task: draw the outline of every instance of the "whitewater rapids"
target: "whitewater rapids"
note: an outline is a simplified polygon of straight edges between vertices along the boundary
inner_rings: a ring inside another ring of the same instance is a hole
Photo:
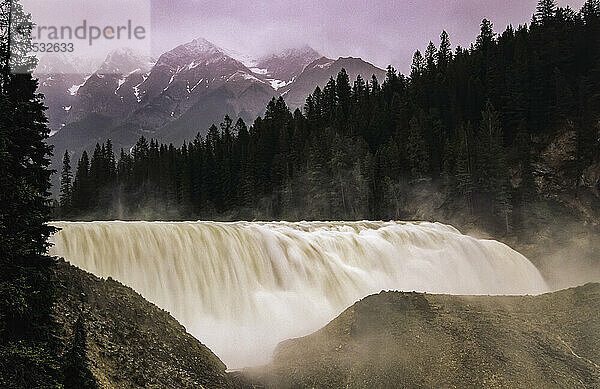
[[[100,277],[111,277],[129,286],[160,307],[167,310],[185,326],[188,331],[208,346],[232,369],[267,363],[276,344],[285,339],[305,335],[319,329],[357,300],[382,290],[394,290],[457,294],[538,294],[549,290],[535,266],[524,256],[498,241],[477,239],[462,234],[453,227],[437,223],[379,222],[143,222],[54,222],[54,226],[62,228],[52,239],[51,254],[63,257],[75,265]]]

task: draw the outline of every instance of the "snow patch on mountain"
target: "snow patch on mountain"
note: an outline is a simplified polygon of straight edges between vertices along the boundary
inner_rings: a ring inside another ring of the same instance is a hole
[[[319,68],[323,69],[328,68],[336,61],[332,60],[331,61],[321,64],[315,64],[313,68]]]
[[[86,77],[82,83],[78,85],[74,85],[69,88],[68,87],[68,92],[69,92],[71,96],[73,96],[77,95],[78,90],[87,82],[92,75],[91,73],[90,75],[86,76]]]
[[[293,80],[289,82],[276,79],[268,78],[267,80],[273,89],[278,90],[284,87],[290,83],[294,81]]]
[[[261,75],[266,75],[268,73],[268,69],[259,68],[255,67],[250,67],[249,70],[251,70],[253,73]]]
[[[133,89],[134,96],[135,96],[138,103],[142,102],[141,101],[139,86],[141,84],[139,84],[133,87]]]
[[[264,81],[253,75],[248,73],[241,70],[239,70],[227,78],[227,82],[238,79],[251,80],[257,82],[264,83]]]
[[[204,81],[204,78],[201,78],[190,90],[189,85],[188,83],[188,93],[190,93],[195,89],[197,89],[195,88],[199,86],[198,85]]]
[[[176,74],[178,73],[176,71],[176,73],[172,75],[166,87],[163,88],[163,91],[166,91],[170,86],[172,84]]]

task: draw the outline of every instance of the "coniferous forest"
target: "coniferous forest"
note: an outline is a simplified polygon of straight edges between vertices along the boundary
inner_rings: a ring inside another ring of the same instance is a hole
[[[51,217],[63,219],[261,219],[401,219],[414,217],[414,207],[435,198],[440,221],[458,214],[502,235],[527,227],[531,205],[544,197],[539,187],[544,178],[534,162],[555,138],[566,131],[574,134],[575,147],[566,182],[574,199],[583,170],[600,162],[600,0],[587,0],[580,11],[556,7],[554,0],[541,0],[530,24],[495,33],[491,21],[483,20],[480,33],[469,48],[452,48],[450,36],[442,31],[439,42],[415,53],[410,75],[401,75],[390,66],[385,79],[351,80],[344,70],[308,97],[302,110],[290,110],[282,98],[272,99],[263,115],[250,124],[230,117],[180,146],[159,144],[156,140],[141,138],[131,150],[114,150],[109,139],[74,160],[68,152],[64,154],[59,199],[53,209],[50,204],[51,148],[44,142],[49,135],[42,96],[37,93],[38,82],[28,73],[13,73],[14,66],[31,70],[35,60],[25,55],[29,42],[9,47],[17,42],[8,25],[29,20],[19,4],[0,2],[0,220],[0,387],[20,388],[65,387],[91,387],[83,322],[74,318],[74,341],[69,345],[57,336],[57,323],[52,314],[61,285],[53,281],[56,261],[47,254],[49,236],[57,230],[48,224]]]
[[[443,212],[461,212],[498,231],[508,231],[522,224],[527,203],[537,199],[532,160],[557,132],[568,128],[576,132],[577,150],[571,173],[576,177],[600,155],[598,124],[600,105],[600,2],[588,0],[580,11],[556,7],[552,0],[543,0],[529,26],[510,27],[497,35],[490,20],[482,20],[480,33],[471,47],[451,49],[451,37],[443,31],[438,46],[431,42],[425,50],[415,52],[410,74],[405,76],[388,66],[386,80],[350,80],[344,70],[308,96],[303,110],[290,111],[282,98],[271,100],[264,115],[250,125],[229,117],[180,147],[161,144],[151,139],[140,138],[130,152],[113,150],[110,139],[71,163],[68,152],[64,156],[58,217],[65,218],[260,219],[400,219],[407,217],[405,206],[412,201],[410,189],[428,185],[443,195]]]
[[[29,73],[12,72],[17,68],[30,70],[35,59],[22,54],[28,43],[27,35],[15,36],[6,28],[8,19],[18,22],[28,21],[29,17],[18,2],[11,6],[4,1],[0,7],[0,269],[0,388],[26,388],[59,387],[61,372],[61,361],[57,357],[59,346],[55,334],[56,326],[52,320],[51,313],[55,292],[51,279],[53,259],[47,255],[48,237],[57,230],[47,224],[51,214],[49,195],[51,170],[50,165],[51,147],[44,143],[50,132],[47,126],[42,96],[36,93],[38,83]]]

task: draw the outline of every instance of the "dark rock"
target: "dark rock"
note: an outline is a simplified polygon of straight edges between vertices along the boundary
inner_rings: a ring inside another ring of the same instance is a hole
[[[54,280],[57,292],[54,316],[60,327],[59,338],[64,340],[64,355],[72,354],[77,322],[82,328],[85,345],[78,352],[99,388],[217,388],[234,387],[225,371],[226,367],[208,348],[186,332],[185,328],[167,313],[147,301],[131,289],[111,280],[103,280],[64,262],[59,262],[55,267]]]
[[[264,369],[261,375],[255,371],[246,372],[249,377],[260,378],[268,387],[371,388],[398,387],[407,388],[440,387],[532,388],[551,387],[588,388],[600,387],[600,284],[589,284],[580,287],[534,297],[527,296],[513,297],[457,296],[394,292],[385,292],[365,298],[348,309],[322,329],[311,335],[282,342],[276,350],[273,363]]]

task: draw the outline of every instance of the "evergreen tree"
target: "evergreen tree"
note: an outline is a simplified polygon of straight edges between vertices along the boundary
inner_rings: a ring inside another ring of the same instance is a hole
[[[343,67],[338,74],[336,80],[336,91],[337,101],[339,105],[339,113],[338,121],[341,122],[342,129],[346,129],[345,125],[349,115],[350,110],[351,98],[351,88],[349,78],[346,71]]]
[[[63,164],[61,173],[60,190],[60,204],[62,212],[68,212],[71,205],[72,187],[72,174],[69,154],[66,150],[63,159]]]
[[[432,41],[430,41],[425,52],[425,60],[427,71],[432,72],[436,71],[435,70],[437,58],[437,49],[435,45],[434,45]]]
[[[539,21],[543,23],[547,23],[549,21],[554,18],[556,11],[556,0],[539,0],[538,3],[536,16]]]
[[[321,111],[323,116],[326,120],[330,121],[335,118],[334,114],[338,103],[337,97],[336,90],[337,89],[335,80],[331,77],[325,86],[323,90],[323,97],[321,103]]]
[[[410,164],[412,177],[417,178],[423,178],[427,174],[429,167],[429,156],[427,152],[422,125],[417,117],[413,117],[410,122],[410,131],[408,139],[407,148],[408,159]]]
[[[104,146],[104,160],[106,165],[105,170],[106,180],[111,182],[115,179],[116,175],[116,162],[112,144],[111,140],[107,139]]]
[[[81,157],[78,162],[73,187],[72,202],[72,206],[75,210],[84,211],[89,210],[91,192],[89,174],[89,160],[87,152],[84,150]]]
[[[457,187],[460,197],[454,200],[458,200],[461,198],[465,200],[469,214],[473,213],[474,206],[473,201],[473,194],[475,190],[475,184],[473,174],[473,154],[471,142],[472,136],[470,125],[461,124],[458,128],[458,133],[456,151],[456,173]]]
[[[101,200],[100,195],[104,189],[104,185],[106,182],[106,170],[105,152],[97,142],[90,162],[89,171],[89,187],[90,203],[94,207],[104,206],[104,204]]]
[[[511,204],[508,189],[508,169],[505,158],[505,152],[503,148],[503,137],[499,114],[495,109],[489,99],[482,114],[482,120],[480,126],[480,138],[478,143],[479,149],[477,157],[478,161],[478,187],[481,199],[487,203],[491,202],[493,206],[492,210],[495,215],[501,217],[507,233],[509,232],[510,226]]]
[[[512,200],[515,205],[513,212],[514,227],[518,229],[526,227],[526,220],[529,219],[529,205],[537,199],[536,187],[533,173],[531,153],[531,137],[525,126],[525,122],[521,122],[519,126],[515,140],[515,147],[519,163],[520,181],[515,191],[515,198]]]
[[[88,367],[88,363],[85,326],[83,314],[80,314],[74,325],[74,331],[72,344],[65,356],[63,373],[65,378],[64,385],[64,389],[92,389],[97,387],[94,377]]]
[[[380,86],[376,76],[373,74],[371,78],[370,89],[371,94],[373,95],[377,95],[380,91]]]
[[[51,312],[54,301],[54,291],[51,279],[53,260],[45,254],[49,245],[48,238],[56,230],[48,225],[50,210],[49,200],[50,176],[52,172],[49,168],[51,149],[44,141],[49,135],[41,94],[36,93],[37,83],[31,76],[35,59],[25,55],[29,50],[29,34],[14,28],[20,24],[31,24],[30,17],[24,13],[21,4],[15,0],[0,3],[0,205],[0,308],[0,387],[12,388],[58,387],[60,383],[60,374],[57,361],[58,343],[53,335],[55,327]]]
[[[495,39],[495,34],[493,30],[493,23],[487,19],[483,19],[481,24],[480,33],[476,40],[476,48],[484,52],[488,50],[492,45]]]
[[[581,10],[581,13],[584,21],[589,24],[597,24],[600,19],[600,0],[586,0]]]
[[[446,31],[443,31],[440,37],[440,46],[437,52],[437,61],[438,65],[441,70],[445,70],[452,59],[451,43],[448,35]]]
[[[422,75],[426,67],[426,63],[424,58],[419,50],[418,50],[414,53],[411,67],[411,71],[410,75],[411,79],[415,80]]]

